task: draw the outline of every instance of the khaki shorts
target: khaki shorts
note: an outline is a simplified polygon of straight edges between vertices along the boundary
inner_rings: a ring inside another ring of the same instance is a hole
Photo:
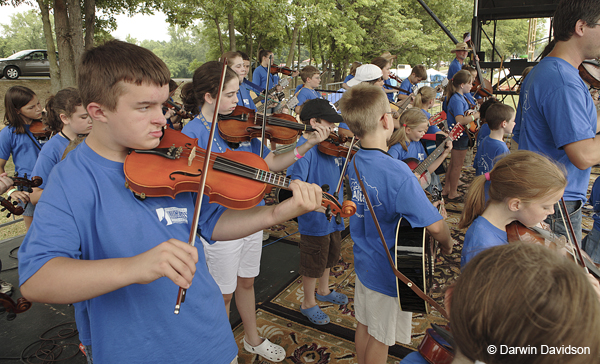
[[[319,236],[301,235],[301,240],[299,244],[300,252],[300,265],[299,274],[305,277],[314,278],[320,278],[323,274],[326,268],[332,268],[338,263],[341,249],[341,232],[337,231],[325,236]]]
[[[378,341],[388,346],[393,346],[397,342],[405,344],[410,344],[411,340],[412,322],[412,312],[401,311],[397,298],[388,296],[365,287],[359,280],[357,275],[355,283],[354,307],[356,320],[366,326],[369,334]]]

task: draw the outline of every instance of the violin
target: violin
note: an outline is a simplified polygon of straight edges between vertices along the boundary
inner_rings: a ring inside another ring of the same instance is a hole
[[[142,199],[148,196],[169,196],[173,198],[180,192],[198,192],[206,151],[198,146],[198,139],[193,139],[179,132],[167,128],[158,147],[151,150],[132,150],[125,160],[124,167],[126,186]],[[247,209],[257,205],[270,190],[274,186],[288,190],[290,181],[283,176],[270,172],[264,159],[253,153],[228,150],[224,153],[215,153],[210,156],[208,168],[206,172],[206,185],[203,192],[209,197],[210,202],[215,202],[232,209]],[[331,195],[324,193],[322,205],[326,208],[328,219],[338,214],[342,217],[348,217],[354,214],[356,207],[352,201],[345,201],[342,205]]]
[[[591,88],[600,89],[600,66],[597,60],[585,60],[580,64],[579,68],[579,74],[582,79],[590,85]]]
[[[507,238],[509,243],[519,242],[520,241],[524,242],[544,245],[548,248],[558,252],[576,262],[575,254],[566,244],[566,240],[564,236],[558,236],[550,231],[536,227],[527,227],[517,220],[515,220],[506,226]],[[592,261],[590,257],[582,252],[586,268],[598,279],[600,279],[600,270]]]
[[[33,192],[32,187],[39,187],[43,182],[42,178],[38,176],[35,176],[30,179],[27,179],[27,175],[25,173],[24,177],[19,177],[16,175],[12,177],[10,177],[13,181],[13,186],[18,187],[19,187],[19,190],[29,192],[29,193]]]
[[[344,144],[351,138],[333,133],[330,133],[329,137],[323,141],[318,144],[318,150],[324,154],[336,157],[345,157],[348,155],[349,147]],[[360,149],[355,144],[350,153],[350,158]]]
[[[257,114],[254,110],[238,105],[231,114],[225,115],[219,115],[218,129],[222,138],[229,142],[237,143],[250,140],[257,137],[261,137],[262,131],[262,114]],[[298,123],[293,116],[286,114],[272,114],[266,117],[267,121],[265,133],[265,137],[273,142],[280,144],[290,144],[296,142],[299,135],[302,131],[315,131],[310,125]]]
[[[8,312],[7,319],[9,322],[15,319],[17,314],[22,313],[26,311],[32,306],[31,302],[30,302],[23,297],[19,298],[17,302],[13,301],[11,297],[3,293],[0,293],[0,313]]]
[[[37,138],[48,138],[52,136],[52,131],[48,129],[46,125],[41,122],[43,121],[37,120],[33,120],[30,125],[29,129],[33,136]]]
[[[294,72],[298,72],[287,67],[283,66],[274,65],[272,64],[270,68],[270,73],[273,74],[281,73],[288,76],[292,75]]]
[[[190,112],[188,112],[184,110],[182,105],[175,102],[170,99],[168,99],[163,103],[163,107],[170,109],[174,111],[176,115],[180,116],[185,119],[193,119],[194,115]]]
[[[483,97],[488,97],[493,96],[493,88],[491,82],[483,77],[479,62],[479,61],[476,57],[477,52],[473,42],[470,39],[470,34],[467,33],[469,39],[468,43],[470,44],[471,48],[472,56],[473,54],[472,60],[475,64],[477,72],[477,77],[474,81],[471,91]],[[467,40],[464,41],[467,42]]]
[[[443,364],[448,364],[452,363],[454,356],[454,351],[452,346],[433,329],[431,328],[426,330],[425,334],[422,341],[417,348],[418,352],[425,358],[428,363]]]
[[[6,214],[7,219],[11,214],[16,215],[22,215],[24,211],[23,207],[19,206],[17,201],[11,201],[2,197],[0,197],[0,203],[2,206],[2,210],[1,208],[0,212],[3,212],[7,210],[9,211],[7,215]]]

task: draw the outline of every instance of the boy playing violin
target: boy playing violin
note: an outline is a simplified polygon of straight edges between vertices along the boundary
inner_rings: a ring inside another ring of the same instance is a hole
[[[189,235],[194,207],[193,193],[180,193],[175,197],[150,197],[140,201],[124,185],[124,161],[130,149],[153,149],[159,144],[166,121],[160,108],[168,96],[169,70],[159,58],[148,50],[126,42],[112,41],[85,52],[80,63],[78,83],[82,99],[95,126],[85,141],[54,168],[37,207],[39,218],[35,220],[19,252],[19,269],[22,295],[32,301],[54,303],[84,302],[88,309],[93,350],[96,361],[109,363],[150,361],[157,362],[204,362],[225,364],[235,362],[238,349],[233,337],[219,289],[208,272],[203,251],[183,242]],[[322,191],[318,186],[294,181],[292,199],[273,207],[262,207],[239,211],[228,210],[204,199],[197,232],[209,241],[238,238],[320,207]],[[187,289],[186,301],[179,315],[172,314],[179,287]]]
[[[439,241],[443,254],[451,254],[453,243],[448,226],[436,209],[429,201],[410,169],[404,162],[393,158],[387,153],[387,142],[395,129],[389,101],[380,87],[360,84],[345,92],[340,102],[342,114],[351,131],[361,140],[361,148],[354,156],[348,167],[353,202],[358,206],[356,212],[350,219],[350,231],[354,244],[353,252],[356,275],[355,312],[358,323],[355,336],[356,351],[359,364],[381,364],[386,362],[389,347],[397,342],[410,343],[412,314],[399,309],[396,287],[396,280],[365,200],[359,178],[364,184],[385,237],[388,249],[394,246],[396,227],[400,219],[405,219],[414,227],[425,227],[435,239]],[[355,168],[360,172],[358,177]]]
[[[299,272],[302,277],[304,292],[304,297],[300,310],[313,324],[322,325],[330,322],[329,316],[322,311],[315,299],[341,305],[348,304],[348,299],[346,295],[329,289],[329,277],[330,269],[338,263],[341,247],[341,231],[345,228],[343,221],[337,223],[335,217],[329,221],[321,214],[317,212],[311,212],[298,217],[298,229],[301,235],[300,248],[300,267]],[[299,180],[317,184],[321,186],[328,185],[331,193],[335,192],[342,172],[344,158],[328,155],[312,147],[304,156],[293,164],[287,171],[292,180]],[[330,102],[324,99],[313,99],[306,102],[299,116],[303,123],[314,127],[319,124],[331,127],[336,123],[342,123],[343,119]],[[303,135],[296,145],[304,144],[307,140]],[[315,294],[315,288],[318,280],[318,288]],[[344,191],[342,185],[339,191]]]

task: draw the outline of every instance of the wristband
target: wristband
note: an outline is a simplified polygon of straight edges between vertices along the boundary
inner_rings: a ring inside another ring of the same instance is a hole
[[[7,197],[11,197],[9,196],[14,192],[19,190],[17,188],[14,188],[10,189],[7,193]]]
[[[474,115],[473,114],[469,115],[472,117],[472,121],[475,121]]]
[[[303,156],[299,154],[297,147],[294,150],[295,157],[294,158],[296,161],[302,158]]]

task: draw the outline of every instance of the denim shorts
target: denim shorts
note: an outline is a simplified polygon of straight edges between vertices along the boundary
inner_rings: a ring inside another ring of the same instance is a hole
[[[31,202],[25,203],[19,201],[18,206],[23,207],[24,209],[24,213],[21,215],[31,217],[34,215],[35,205],[32,203]]]
[[[456,150],[467,150],[468,148],[469,142],[469,138],[465,131],[457,140],[453,141],[453,149]]]

